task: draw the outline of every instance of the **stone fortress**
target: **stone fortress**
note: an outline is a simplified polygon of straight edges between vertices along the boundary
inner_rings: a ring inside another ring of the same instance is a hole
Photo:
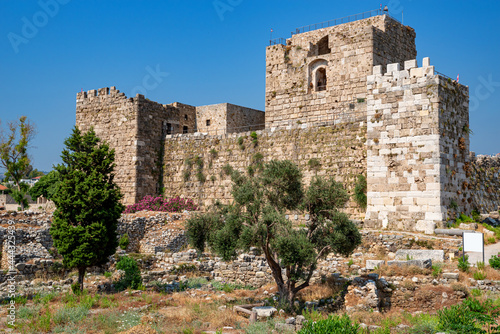
[[[340,24],[327,24],[325,28],[317,29],[313,26],[300,29],[289,39],[271,43],[266,50],[266,73],[265,112],[228,104],[196,107],[180,103],[162,104],[150,100],[141,95],[129,99],[114,87],[77,93],[76,124],[84,132],[91,127],[116,150],[116,181],[125,195],[124,204],[132,204],[147,195],[161,194],[194,198],[201,205],[207,206],[218,200],[225,202],[231,201],[230,166],[241,171],[252,171],[258,164],[274,159],[291,159],[303,170],[306,184],[315,175],[334,175],[352,194],[358,175],[366,175],[368,204],[365,211],[351,200],[345,209],[351,217],[364,220],[366,226],[433,233],[434,229],[461,212],[470,213],[473,208],[483,212],[496,211],[500,203],[499,158],[477,158],[469,149],[469,127],[468,88],[437,72],[426,57],[420,66],[416,59],[415,31],[380,11],[377,15]],[[299,214],[291,213],[291,219],[303,219]]]

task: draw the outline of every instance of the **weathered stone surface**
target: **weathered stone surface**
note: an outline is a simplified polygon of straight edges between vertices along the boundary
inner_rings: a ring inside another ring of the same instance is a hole
[[[396,251],[396,260],[405,260],[409,259],[414,260],[423,260],[430,259],[434,262],[444,262],[445,258],[444,257],[444,250],[422,250],[404,249],[400,249]]]
[[[416,266],[422,268],[426,268],[428,269],[432,267],[432,262],[431,258],[426,260],[418,260],[398,261],[400,260],[389,261],[386,263],[390,266],[393,265],[402,267],[403,266]]]
[[[366,269],[371,270],[375,269],[385,264],[385,260],[366,260]]]
[[[273,314],[277,312],[277,309],[273,307],[269,306],[260,306],[258,307],[254,307],[253,306],[252,311],[256,312],[258,317],[269,317],[273,316]]]
[[[445,279],[453,279],[458,280],[459,278],[459,273],[444,272],[443,274],[442,272],[442,277]]]

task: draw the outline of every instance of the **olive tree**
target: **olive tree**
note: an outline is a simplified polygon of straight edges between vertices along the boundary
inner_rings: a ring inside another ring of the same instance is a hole
[[[306,191],[302,183],[302,174],[296,165],[289,161],[284,161],[272,161],[264,165],[261,172],[253,175],[244,175],[238,172],[232,173],[232,188],[233,204],[225,206],[217,206],[210,212],[190,218],[187,223],[187,229],[190,242],[198,251],[203,251],[206,245],[225,260],[233,259],[239,251],[245,251],[254,246],[261,249],[277,285],[281,303],[293,309],[293,302],[297,293],[308,286],[319,259],[324,258],[332,252],[348,256],[361,242],[361,236],[355,225],[338,209],[344,207],[349,198],[342,185],[331,178],[314,177]],[[310,218],[305,227],[295,227],[286,217],[286,212],[291,210],[302,210],[310,214]]]

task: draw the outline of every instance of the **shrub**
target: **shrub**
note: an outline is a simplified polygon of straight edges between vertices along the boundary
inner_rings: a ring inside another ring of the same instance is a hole
[[[463,256],[465,257],[460,257],[458,260],[458,264],[457,266],[460,271],[464,272],[468,272],[470,264],[468,260],[469,256],[467,255]]]
[[[105,277],[107,278],[111,278],[112,277],[112,273],[111,272],[107,272],[107,270],[104,274]]]
[[[185,210],[194,211],[198,209],[194,203],[192,199],[189,199],[177,197],[171,198],[167,200],[161,197],[145,196],[140,202],[132,205],[128,205],[124,213],[134,213],[140,211],[151,211],[174,212],[181,212]]]
[[[334,315],[330,315],[327,319],[321,320],[315,321],[317,322],[308,321],[298,333],[299,334],[329,334],[333,333],[354,334],[358,333],[359,329],[359,324],[352,323],[351,319],[346,314],[341,317]]]
[[[367,197],[366,193],[367,187],[367,181],[364,175],[358,175],[358,179],[355,187],[354,194],[355,200],[356,202],[362,209],[366,209],[367,205]]]
[[[439,276],[442,272],[442,265],[437,263],[433,265],[432,266],[432,276],[435,278],[439,277]]]
[[[476,271],[475,273],[474,271],[473,278],[476,280],[484,280],[486,277],[487,276],[485,272],[481,271]]]
[[[81,285],[77,282],[71,285],[71,288],[74,294],[78,294],[77,295],[81,293],[80,286]]]
[[[86,305],[80,305],[73,307],[65,305],[57,310],[53,316],[53,320],[55,324],[61,324],[76,323],[82,320],[87,316],[89,309]]]
[[[452,306],[444,309],[438,312],[438,330],[454,333],[498,333],[499,328],[494,319],[500,315],[500,309],[494,306],[492,301],[487,299],[483,303],[475,299],[467,299],[461,304]]]
[[[128,233],[127,235],[126,233],[122,235],[119,241],[119,247],[123,250],[124,250],[128,247],[129,243],[130,243]]]
[[[230,176],[233,172],[234,170],[232,166],[228,164],[227,164],[222,168],[225,175]]]
[[[125,276],[116,284],[117,290],[123,290],[129,287],[133,289],[137,289],[142,283],[142,279],[141,277],[139,268],[136,261],[132,258],[125,256],[120,258],[116,265],[117,269],[125,271]]]
[[[497,255],[494,255],[489,261],[489,263],[492,268],[500,270],[500,252],[497,257]]]

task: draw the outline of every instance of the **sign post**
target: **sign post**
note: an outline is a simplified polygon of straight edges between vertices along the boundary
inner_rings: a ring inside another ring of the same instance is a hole
[[[485,260],[484,249],[484,233],[464,232],[463,235],[463,256],[465,260],[465,252],[482,252],[483,264]]]

